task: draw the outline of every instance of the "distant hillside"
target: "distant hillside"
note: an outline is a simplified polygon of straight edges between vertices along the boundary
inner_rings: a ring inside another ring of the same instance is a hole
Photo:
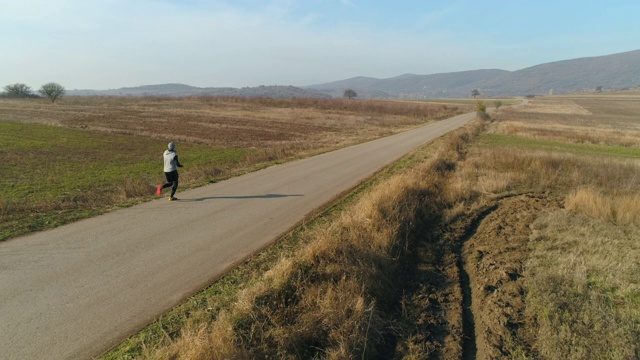
[[[181,84],[162,84],[158,85],[148,85],[136,87],[126,87],[117,89],[101,90],[71,90],[67,91],[67,95],[78,96],[128,96],[132,97],[145,96],[167,96],[174,97],[197,96],[229,96],[252,97],[289,98],[326,98],[331,96],[312,90],[299,88],[292,86],[266,86],[238,88],[202,88]]]
[[[485,94],[489,96],[496,95],[548,94],[551,89],[556,94],[590,91],[600,87],[604,89],[615,89],[634,88],[640,86],[640,50],[604,56],[583,58],[548,63],[527,68],[513,72],[505,76],[496,78],[480,83],[477,87],[483,89]]]
[[[474,70],[469,71],[428,75],[420,75],[408,74],[386,79],[377,79],[360,77],[324,84],[309,86],[305,88],[324,92],[335,97],[341,97],[345,89],[350,88],[357,92],[359,97],[388,98],[453,97],[468,96],[476,83],[489,80],[503,75],[510,72],[502,70]]]
[[[605,90],[633,88],[640,87],[640,50],[611,55],[574,59],[543,64],[515,71],[493,69],[475,70],[427,75],[406,74],[386,79],[380,79],[369,77],[357,77],[333,82],[302,87],[286,86],[267,86],[236,88],[202,88],[181,84],[163,84],[105,90],[68,90],[67,95],[86,96],[232,96],[253,97],[298,98],[342,97],[346,88],[354,89],[360,98],[401,98],[408,99],[431,98],[461,98],[470,97],[471,91],[477,88],[484,97],[539,95],[548,94],[551,90],[555,94],[559,94],[592,91],[597,88]]]
[[[473,89],[478,89],[482,96],[546,95],[551,90],[556,94],[590,91],[600,87],[605,90],[614,89],[634,88],[640,86],[640,50],[618,54],[561,61],[539,65],[512,72],[503,70],[477,70],[427,75],[406,74],[388,79],[379,79],[367,77],[358,77],[329,83],[307,86],[303,88],[321,92],[336,97],[341,97],[345,89],[350,88],[356,91],[360,97],[387,98],[426,98],[469,97]]]

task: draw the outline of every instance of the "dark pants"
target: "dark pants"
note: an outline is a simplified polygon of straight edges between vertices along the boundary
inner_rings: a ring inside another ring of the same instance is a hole
[[[163,184],[162,188],[172,187],[172,191],[170,196],[172,197],[174,196],[178,186],[178,182],[179,176],[177,170],[170,172],[165,172],[165,176],[167,180],[167,183]]]

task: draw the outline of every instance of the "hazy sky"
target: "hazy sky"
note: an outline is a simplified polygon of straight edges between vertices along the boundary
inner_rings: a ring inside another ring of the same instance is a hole
[[[237,87],[267,85],[309,85],[360,76],[387,78],[407,73],[426,74],[492,68],[515,70],[547,62],[610,54],[640,49],[640,1],[542,0],[522,1],[424,0],[409,1],[345,0],[210,0],[0,0],[0,87],[15,83],[24,83],[36,89],[46,82],[57,82],[69,89],[104,89],[163,83],[180,83],[202,87]]]

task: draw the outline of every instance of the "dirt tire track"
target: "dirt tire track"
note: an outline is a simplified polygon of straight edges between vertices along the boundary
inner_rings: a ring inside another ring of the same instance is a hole
[[[466,263],[462,254],[462,246],[458,246],[456,252],[459,277],[459,282],[462,295],[462,324],[464,336],[462,340],[462,350],[461,359],[476,359],[478,350],[477,347],[475,329],[475,318],[472,307],[472,289],[469,275],[466,269]],[[467,233],[462,242],[464,244],[477,233],[479,227],[483,220],[499,206],[495,203],[488,206],[486,210],[482,211],[471,224],[471,228]]]
[[[540,215],[551,209],[556,209],[561,206],[558,200],[542,195],[528,194],[500,199],[493,211],[482,218],[477,229],[464,243],[461,250],[463,268],[462,273],[468,273],[474,324],[475,348],[476,352],[474,357],[481,359],[510,358],[517,354],[535,356],[533,339],[524,332],[526,320],[525,315],[525,298],[523,267],[529,252],[528,243],[531,232],[530,225]]]

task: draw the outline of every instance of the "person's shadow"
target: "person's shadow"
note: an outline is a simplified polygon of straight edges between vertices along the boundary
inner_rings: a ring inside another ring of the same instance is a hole
[[[305,195],[299,194],[266,194],[264,195],[257,195],[235,196],[216,196],[206,197],[191,199],[181,199],[178,201],[197,202],[209,200],[224,199],[270,199],[290,197],[301,197]]]

